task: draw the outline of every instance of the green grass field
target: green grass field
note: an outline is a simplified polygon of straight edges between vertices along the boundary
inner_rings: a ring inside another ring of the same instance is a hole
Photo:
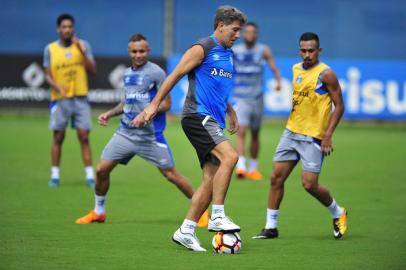
[[[327,186],[339,203],[347,208],[349,213],[349,230],[343,240],[333,240],[331,220],[328,211],[302,189],[299,177],[300,169],[295,169],[287,184],[279,220],[280,239],[259,241],[250,239],[264,226],[266,204],[269,181],[254,182],[232,179],[225,210],[242,228],[241,236],[243,241],[242,254],[227,256],[214,254],[211,250],[212,234],[203,229],[198,229],[198,236],[209,252],[200,254],[187,251],[171,242],[171,236],[183,220],[189,203],[175,187],[166,182],[156,169],[137,157],[127,166],[119,166],[113,173],[107,200],[107,210],[108,218],[105,224],[75,225],[74,220],[93,208],[93,191],[85,186],[83,167],[75,133],[70,129],[65,140],[61,170],[61,187],[53,190],[48,188],[50,165],[50,151],[51,133],[48,129],[48,118],[46,114],[17,114],[0,112],[0,269],[229,269],[406,269],[406,125],[341,124],[334,137],[335,149],[334,154],[326,159],[321,176],[321,183]],[[195,153],[182,131],[178,119],[170,120],[166,134],[172,149],[178,169],[191,180],[195,187],[199,184],[201,173]],[[266,123],[262,132],[262,143],[260,167],[268,179],[271,172],[271,159],[285,123]],[[91,138],[94,162],[98,161],[101,151],[115,130],[118,121],[113,121],[108,128],[94,127]]]

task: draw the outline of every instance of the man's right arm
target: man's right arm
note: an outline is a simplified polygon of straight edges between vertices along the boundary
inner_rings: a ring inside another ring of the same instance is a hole
[[[83,56],[84,62],[84,64],[86,71],[92,74],[96,74],[96,69],[97,71],[96,65],[90,44],[86,41],[80,39],[75,36],[74,36],[72,40],[73,44],[75,44],[80,52]]]
[[[324,136],[321,143],[321,149],[325,155],[329,155],[333,151],[333,147],[332,138],[334,131],[340,120],[344,112],[344,103],[341,88],[336,75],[331,69],[327,69],[322,76],[322,80],[334,105],[335,108],[331,116]]]
[[[44,51],[43,61],[43,65],[45,70],[45,78],[47,82],[52,88],[57,90],[61,95],[63,98],[66,94],[66,89],[61,85],[60,85],[56,82],[55,81],[52,76],[50,64],[50,56],[49,47],[47,46]]]
[[[157,93],[155,97],[147,107],[133,120],[133,125],[137,127],[141,126],[152,119],[158,111],[159,105],[162,101],[167,95],[173,87],[183,76],[191,71],[195,68],[202,63],[204,56],[204,51],[203,47],[199,45],[196,45],[191,47],[188,51],[186,51],[182,58],[171,74],[165,79]]]
[[[98,120],[99,124],[105,126],[108,124],[108,120],[112,117],[113,117],[123,114],[124,102],[120,102],[117,106],[110,110],[106,112],[99,115]]]
[[[274,58],[270,49],[267,45],[264,50],[264,52],[263,56],[273,73],[277,83],[275,88],[278,92],[281,88],[281,85],[282,81],[281,77],[280,72],[274,60]]]
[[[52,76],[52,74],[50,70],[50,68],[45,68],[45,77],[47,82],[52,88],[57,90],[63,98],[64,97],[66,96],[66,91],[65,87],[56,83]]]
[[[166,112],[170,110],[171,108],[172,102],[171,104],[171,99],[170,95],[167,95],[164,99],[160,104],[158,108],[158,112]]]

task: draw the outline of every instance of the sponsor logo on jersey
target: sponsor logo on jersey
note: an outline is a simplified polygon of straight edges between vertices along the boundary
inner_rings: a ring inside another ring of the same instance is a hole
[[[299,75],[296,79],[296,84],[300,84],[301,83],[303,78],[302,75]]]
[[[142,85],[144,81],[144,79],[143,77],[136,74],[132,74],[130,75],[125,75],[124,78],[124,83],[126,86],[131,85]]]
[[[149,100],[149,93],[128,93],[126,96],[127,101],[128,99],[143,100]]]
[[[230,72],[226,71],[223,69],[212,68],[211,72],[209,73],[214,76],[218,76],[227,78],[231,79],[233,74]]]

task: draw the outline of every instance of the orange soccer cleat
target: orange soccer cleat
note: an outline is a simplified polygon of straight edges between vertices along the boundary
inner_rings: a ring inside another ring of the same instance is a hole
[[[257,170],[255,170],[257,169],[253,170],[247,173],[246,176],[249,179],[254,181],[258,181],[263,179],[263,175]]]
[[[77,224],[89,224],[95,222],[102,223],[104,222],[106,218],[106,214],[104,213],[99,215],[93,210],[92,209],[89,213],[82,217],[77,219],[75,222]]]
[[[198,227],[206,227],[208,226],[209,216],[208,210],[206,210],[202,215],[199,220],[197,224]]]

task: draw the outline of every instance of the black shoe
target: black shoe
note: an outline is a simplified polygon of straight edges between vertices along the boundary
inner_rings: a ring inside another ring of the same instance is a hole
[[[278,232],[277,228],[273,228],[275,229],[262,229],[262,231],[257,235],[252,237],[252,239],[268,239],[277,238],[278,236]]]

